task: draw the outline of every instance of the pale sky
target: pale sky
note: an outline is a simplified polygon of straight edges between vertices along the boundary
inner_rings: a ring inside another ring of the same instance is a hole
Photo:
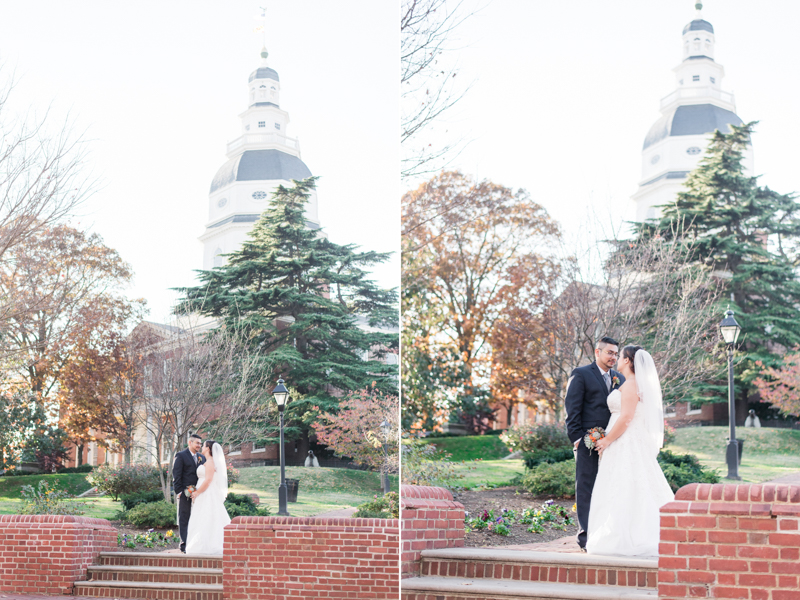
[[[515,188],[523,187],[574,235],[590,209],[600,215],[632,219],[634,205],[630,199],[641,178],[641,149],[646,133],[659,116],[659,100],[677,87],[672,69],[680,63],[682,27],[695,17],[693,0],[571,0],[567,2],[518,0],[465,0],[465,5],[481,9],[460,28],[454,44],[461,50],[452,56],[461,68],[458,78],[473,85],[443,126],[454,139],[461,137],[471,141],[452,165],[467,173]],[[722,88],[735,94],[737,113],[744,121],[759,120],[754,139],[755,171],[769,187],[783,193],[800,191],[797,142],[800,137],[797,103],[800,96],[800,37],[796,34],[800,16],[800,3],[787,0],[707,0],[702,15],[715,27],[716,61],[726,68]]]
[[[240,134],[239,114],[247,108],[247,76],[260,65],[261,35],[252,32],[260,23],[258,6],[267,6],[266,42],[270,66],[280,74],[282,108],[290,113],[287,135],[299,138],[303,161],[319,179],[319,217],[332,242],[357,244],[365,250],[396,251],[393,261],[375,270],[375,277],[383,287],[399,286],[398,66],[399,6],[392,2],[365,0],[270,0],[229,2],[140,0],[136,2],[5,0],[0,5],[0,57],[6,76],[15,69],[19,82],[13,98],[16,109],[51,109],[57,117],[70,113],[92,141],[89,165],[102,179],[105,186],[83,207],[78,222],[101,235],[136,271],[131,297],[145,297],[151,309],[149,319],[164,322],[177,295],[168,289],[192,284],[195,269],[202,268],[202,245],[198,240],[208,220],[208,191],[214,173],[226,161],[225,145]]]

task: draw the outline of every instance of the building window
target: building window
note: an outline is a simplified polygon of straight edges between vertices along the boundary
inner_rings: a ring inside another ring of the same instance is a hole
[[[693,75],[692,77],[692,81],[697,82],[701,81],[700,80],[700,76],[698,75]]]
[[[686,415],[698,415],[702,413],[702,404],[698,403],[689,402],[687,405]]]
[[[266,193],[263,191],[258,190],[260,191],[255,191],[252,195],[253,199],[258,200],[262,200],[266,198]]]
[[[239,443],[235,444],[230,444],[228,447],[228,455],[240,455],[241,453],[241,445],[242,444]]]
[[[260,128],[264,128],[265,126],[265,121],[259,121],[258,123],[258,127]]]
[[[665,418],[672,418],[676,417],[676,408],[674,404],[672,404],[664,407],[664,414]]]
[[[710,77],[710,80],[712,84],[715,84],[715,77]]]
[[[250,125],[248,124],[246,125],[245,126],[245,130],[248,131],[250,130]]]
[[[221,249],[217,248],[215,251],[213,261],[213,267],[215,268],[223,266],[224,259],[222,255],[223,253]]]
[[[281,128],[280,123],[274,123],[274,126],[276,130],[280,130]]]
[[[685,151],[690,155],[696,155],[701,153],[701,149],[698,147],[690,147]]]
[[[224,207],[227,203],[227,199],[226,198],[222,198],[217,202],[217,206],[220,208]]]
[[[252,442],[252,453],[265,452],[266,448],[266,442],[263,440],[257,440]]]
[[[659,162],[660,158],[660,156],[658,153],[651,158],[650,162],[654,165]]]

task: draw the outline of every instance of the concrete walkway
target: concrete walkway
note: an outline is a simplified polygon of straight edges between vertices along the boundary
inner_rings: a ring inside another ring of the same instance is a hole
[[[791,473],[775,479],[768,481],[762,483],[766,484],[781,484],[800,485],[800,471]]]
[[[332,518],[336,517],[349,518],[356,512],[357,508],[347,508],[313,515],[313,517]]]

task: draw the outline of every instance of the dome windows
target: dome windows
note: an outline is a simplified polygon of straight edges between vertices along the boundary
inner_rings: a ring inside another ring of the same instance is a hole
[[[695,146],[687,148],[686,153],[690,155],[697,155],[701,153],[701,149],[698,147]]]
[[[699,82],[700,80],[700,75],[693,75],[692,77],[692,81],[695,82]]]
[[[227,198],[221,198],[219,201],[218,199],[217,206],[220,208],[224,207],[227,203]]]
[[[717,83],[716,82],[715,77],[711,76],[713,77],[710,77],[710,82],[713,84]]]
[[[661,158],[659,154],[655,154],[650,160],[650,163],[653,165],[657,164]]]
[[[274,126],[276,130],[280,130],[281,128],[281,127],[280,123],[276,123],[278,122],[274,123]]]
[[[222,267],[224,262],[223,254],[221,249],[217,248],[214,253],[213,262],[213,267],[215,268]]]
[[[264,191],[259,190],[254,192],[253,191],[252,198],[255,200],[263,200],[265,199],[267,195]]]
[[[265,126],[265,121],[259,121],[258,123],[258,127],[260,128],[264,128]]]

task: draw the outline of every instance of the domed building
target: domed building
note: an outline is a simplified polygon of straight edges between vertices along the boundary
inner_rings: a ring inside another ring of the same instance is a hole
[[[714,60],[715,35],[713,26],[701,15],[702,3],[696,3],[696,17],[684,27],[682,34],[682,61],[675,69],[677,88],[661,100],[660,109],[662,116],[653,124],[644,140],[642,155],[642,179],[633,199],[636,203],[636,220],[641,221],[659,216],[658,206],[671,202],[682,187],[690,171],[696,168],[705,151],[710,135],[716,130],[728,132],[731,124],[740,125],[744,122],[736,113],[734,94],[722,90],[724,68]],[[744,158],[745,168],[752,173],[753,168],[752,148],[748,148]]]
[[[199,239],[204,245],[203,270],[223,265],[225,254],[231,253],[240,247],[247,234],[265,209],[273,192],[279,184],[291,185],[291,181],[309,177],[313,173],[301,159],[299,141],[286,135],[290,115],[279,107],[280,82],[278,73],[267,65],[267,53],[265,49],[261,51],[262,63],[248,78],[248,108],[239,115],[242,124],[241,135],[227,145],[227,161],[218,170],[211,183],[209,194],[209,220],[204,233]],[[312,229],[320,229],[316,191],[314,191],[306,208],[307,226]]]

